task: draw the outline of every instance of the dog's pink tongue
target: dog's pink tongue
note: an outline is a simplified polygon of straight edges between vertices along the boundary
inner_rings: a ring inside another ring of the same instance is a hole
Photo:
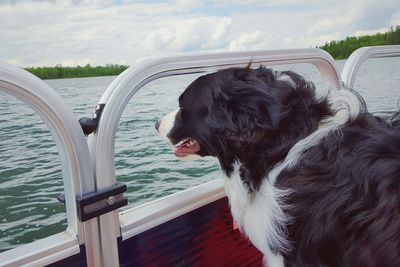
[[[174,152],[177,157],[183,157],[188,155],[198,153],[196,152],[200,151],[200,146],[197,142],[192,139],[188,139],[183,143],[177,147],[176,147]]]

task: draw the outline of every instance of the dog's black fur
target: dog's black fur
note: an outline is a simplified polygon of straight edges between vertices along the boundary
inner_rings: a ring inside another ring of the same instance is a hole
[[[360,112],[357,116],[322,138],[319,143],[305,151],[293,168],[283,170],[277,178],[275,187],[291,191],[285,201],[286,207],[285,212],[291,219],[286,226],[287,239],[291,247],[289,251],[281,251],[277,248],[271,248],[283,255],[285,266],[349,266],[400,266],[400,122],[396,119],[389,123],[366,112]],[[232,172],[235,160],[241,162],[240,175],[249,192],[256,194],[263,180],[274,166],[285,159],[290,149],[298,142],[317,130],[322,120],[334,115],[328,99],[316,99],[314,85],[293,72],[283,72],[278,75],[270,69],[262,67],[257,69],[243,68],[231,68],[201,77],[192,83],[179,98],[180,109],[177,115],[174,126],[168,137],[175,143],[190,136],[200,143],[201,149],[197,154],[215,156],[228,177]],[[279,75],[290,77],[291,81],[279,80]]]

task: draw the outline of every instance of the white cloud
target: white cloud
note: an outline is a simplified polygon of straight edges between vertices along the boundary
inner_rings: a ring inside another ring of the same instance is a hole
[[[228,42],[227,38],[225,37],[229,34],[231,27],[232,23],[232,19],[225,17],[223,17],[219,19],[218,23],[213,24],[213,28],[211,34],[207,40],[207,41],[202,44],[201,48],[204,49],[220,49],[225,46]]]
[[[192,0],[151,1],[125,0],[116,5],[113,1],[99,0],[80,0],[17,1],[0,2],[0,60],[23,66],[64,64],[65,65],[103,64],[112,63],[132,65],[144,58],[188,52],[257,49],[272,49],[316,46],[328,41],[355,34],[372,33],[400,23],[400,6],[396,0],[388,0],[381,2],[370,0],[363,1],[351,0],[323,1],[310,0],[299,2],[292,0],[279,1],[243,0],[231,0],[227,1],[213,0],[206,1]]]
[[[261,32],[262,31],[255,31],[255,32],[248,34],[250,33],[244,33],[230,43],[229,48],[231,50],[235,51],[255,49],[262,43],[265,38]]]
[[[310,4],[319,3],[322,1],[318,0],[301,0],[303,1],[295,0],[271,0],[267,1],[263,0],[213,0],[214,3],[225,6],[234,5],[243,5],[241,6],[248,5],[265,6],[272,6],[293,5],[299,5]]]
[[[308,33],[316,35],[319,34],[329,34],[341,38],[361,32],[374,33],[390,26],[392,22],[392,17],[400,10],[400,6],[398,0],[388,0],[384,1],[376,0],[370,0],[360,1],[355,0],[351,1],[344,1],[340,4],[325,5],[315,14],[319,22],[318,22],[308,30]]]
[[[183,18],[177,21],[166,21],[166,26],[160,25],[160,29],[153,30],[146,33],[146,36],[143,49],[152,57],[157,56],[167,55],[179,52],[189,52],[193,51],[218,49],[225,46],[227,42],[225,37],[229,31],[231,21],[229,18],[221,17],[195,17],[193,18]]]
[[[204,2],[197,0],[174,0],[173,3],[175,5],[184,9],[189,10],[196,8],[198,8],[204,6]]]

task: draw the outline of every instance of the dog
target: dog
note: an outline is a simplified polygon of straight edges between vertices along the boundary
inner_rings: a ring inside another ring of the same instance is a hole
[[[180,96],[178,109],[166,115],[156,123],[156,128],[163,139],[172,146],[176,157],[191,158],[210,156],[217,158],[222,170],[225,189],[233,217],[240,229],[264,255],[264,264],[269,267],[284,266],[333,266],[337,267],[400,266],[400,124],[387,122],[367,112],[360,97],[349,89],[331,90],[323,96],[317,96],[315,85],[292,71],[274,71],[263,66],[253,69],[249,67],[225,69],[200,77],[190,84]]]

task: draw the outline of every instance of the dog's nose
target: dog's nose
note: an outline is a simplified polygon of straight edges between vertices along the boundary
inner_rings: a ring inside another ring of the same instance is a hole
[[[157,131],[158,131],[161,121],[162,120],[158,120],[155,124],[155,127]]]

